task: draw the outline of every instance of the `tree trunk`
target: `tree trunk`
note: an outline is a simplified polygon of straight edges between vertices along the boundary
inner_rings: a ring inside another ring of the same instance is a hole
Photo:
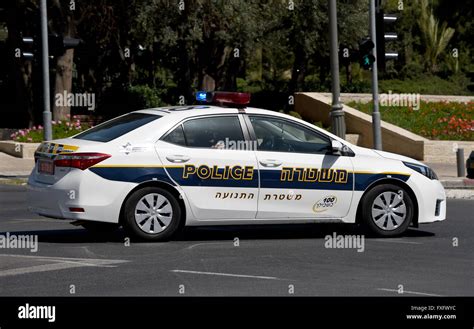
[[[73,65],[74,49],[68,49],[63,56],[60,56],[57,60],[55,79],[55,85],[53,97],[53,120],[67,120],[70,113],[70,108],[67,104],[67,98],[60,104],[56,102],[57,95],[62,95],[60,97],[66,96],[70,94],[72,90],[72,73]]]
[[[292,70],[292,74],[290,82],[290,92],[293,93],[299,91],[303,87],[306,71],[306,55],[304,51],[300,47],[296,48],[294,53],[295,57]]]

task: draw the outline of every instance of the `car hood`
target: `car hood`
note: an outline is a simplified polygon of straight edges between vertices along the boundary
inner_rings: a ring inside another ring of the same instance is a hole
[[[382,157],[389,159],[396,160],[418,164],[421,165],[425,165],[419,161],[412,158],[394,153],[376,150],[374,150],[372,151]]]

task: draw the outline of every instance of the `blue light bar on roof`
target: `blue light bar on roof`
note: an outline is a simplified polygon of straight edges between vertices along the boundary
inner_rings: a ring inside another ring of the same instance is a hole
[[[198,91],[196,94],[196,100],[200,102],[212,103],[219,104],[227,104],[244,105],[250,103],[250,94],[248,93],[235,92],[215,91],[214,92]]]
[[[197,92],[196,93],[196,100],[202,102],[208,102],[207,92],[205,91],[199,91]]]

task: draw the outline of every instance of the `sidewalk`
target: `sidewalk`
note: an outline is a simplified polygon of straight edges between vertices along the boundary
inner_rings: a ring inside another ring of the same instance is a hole
[[[31,172],[34,166],[34,159],[27,159],[17,158],[7,154],[0,152],[0,178],[28,177]]]

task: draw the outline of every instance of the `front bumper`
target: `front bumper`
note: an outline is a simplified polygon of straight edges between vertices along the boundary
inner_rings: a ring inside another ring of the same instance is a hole
[[[444,188],[439,180],[431,180],[421,175],[412,175],[407,182],[414,192],[415,193],[418,205],[418,224],[429,223],[438,221],[442,221],[446,219],[446,194]]]

